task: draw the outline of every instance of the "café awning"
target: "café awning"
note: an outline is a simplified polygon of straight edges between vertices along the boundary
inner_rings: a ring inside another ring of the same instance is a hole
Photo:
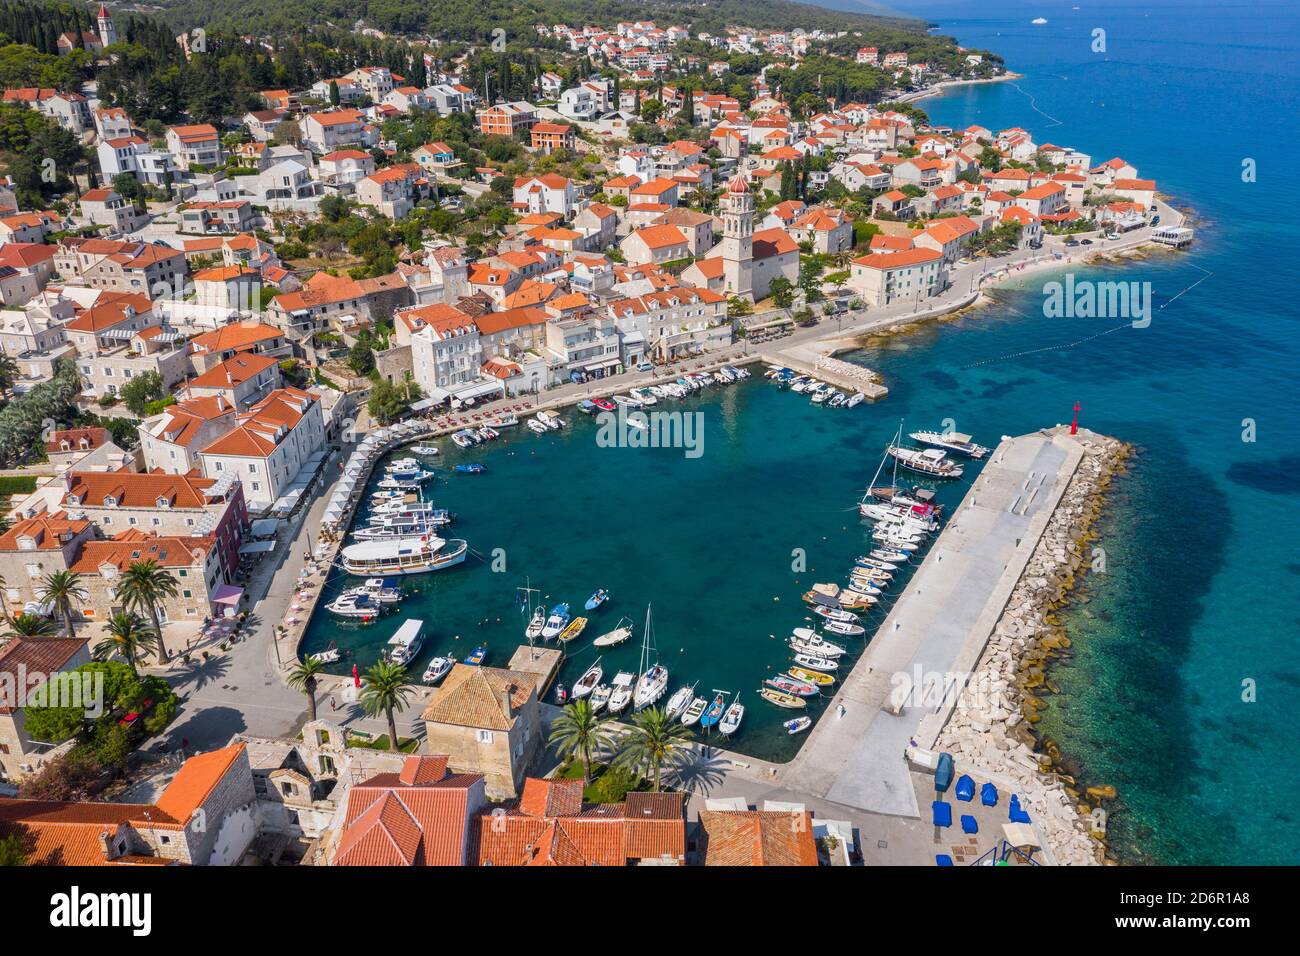
[[[238,605],[244,593],[244,589],[230,585],[223,584],[218,587],[212,599],[213,603],[234,606]]]

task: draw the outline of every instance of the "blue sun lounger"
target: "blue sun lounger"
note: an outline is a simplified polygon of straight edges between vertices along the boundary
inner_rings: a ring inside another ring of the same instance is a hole
[[[942,827],[947,827],[951,826],[952,820],[951,805],[947,803],[935,800],[932,804],[933,822],[935,826]]]
[[[936,865],[941,866],[953,867],[954,864],[951,856],[947,854],[936,854]]]
[[[1027,824],[1031,822],[1029,814],[1022,809],[1019,799],[1018,794],[1012,794],[1009,806],[1009,821],[1015,823],[1023,823]]]
[[[981,801],[984,806],[992,807],[997,805],[999,795],[996,786],[990,782],[984,784],[981,790]]]
[[[964,802],[969,802],[974,798],[975,786],[973,779],[968,775],[964,774],[958,779],[955,792],[957,799]]]
[[[962,831],[967,834],[978,834],[978,824],[973,815],[962,815],[960,820]]]

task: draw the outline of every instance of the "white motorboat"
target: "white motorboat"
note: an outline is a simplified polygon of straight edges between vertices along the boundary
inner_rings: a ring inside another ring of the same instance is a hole
[[[429,457],[440,455],[440,450],[437,446],[429,445],[416,445],[411,449],[414,454]]]
[[[692,699],[681,715],[681,725],[689,727],[698,722],[708,706],[709,702],[705,697],[697,696]]]
[[[618,713],[625,709],[632,702],[637,676],[630,672],[622,671],[617,674],[613,680],[607,706],[609,713]]]
[[[857,392],[845,402],[845,407],[850,408],[856,407],[860,403],[865,400],[865,395],[861,392]]]
[[[567,626],[571,618],[569,606],[566,602],[561,602],[553,607],[544,624],[541,633],[542,639],[549,640],[558,636]]]
[[[535,418],[540,422],[549,430],[557,430],[563,427],[564,423],[562,419],[557,415],[544,410],[537,412]]]
[[[936,448],[930,448],[923,450],[904,448],[897,445],[890,445],[886,452],[898,461],[899,465],[909,470],[932,477],[941,478],[960,478],[963,472],[963,467],[947,460],[946,452]]]
[[[405,458],[392,461],[385,468],[386,473],[413,471],[418,471],[422,467],[419,461],[413,458]]]
[[[652,393],[645,389],[631,389],[629,395],[643,406],[652,406],[657,404],[658,398]]]
[[[497,429],[514,427],[519,424],[519,417],[514,413],[505,413],[489,419],[484,424],[493,429]]]
[[[718,725],[719,732],[724,736],[730,736],[738,729],[743,718],[745,710],[744,705],[740,703],[738,697],[733,700],[724,713]]]
[[[791,637],[788,643],[791,648],[797,652],[834,659],[838,658],[846,652],[845,648],[822,639],[818,637],[813,641],[802,640],[796,637]]]
[[[911,439],[921,444],[961,454],[974,459],[979,459],[988,454],[988,448],[974,442],[970,435],[954,432],[940,432],[925,430],[909,433]]]
[[[572,699],[578,700],[591,694],[599,684],[603,671],[599,657],[583,674],[574,685],[572,689]]]
[[[639,409],[642,403],[629,395],[616,394],[610,399],[615,403],[630,409]]]
[[[682,686],[670,696],[665,706],[665,713],[669,719],[678,719],[685,711],[693,698],[695,684]]]
[[[456,658],[450,655],[434,657],[424,671],[422,682],[429,685],[433,685],[439,682],[449,672],[456,662]]]
[[[463,563],[468,549],[467,541],[460,539],[445,539],[432,535],[363,542],[343,548],[340,555],[344,569],[352,574],[367,577],[374,575],[403,575],[437,571]]]
[[[828,620],[823,624],[824,630],[828,633],[849,637],[861,636],[865,634],[865,628],[859,624],[844,621]]]
[[[546,425],[534,418],[529,418],[526,423],[527,427],[536,434],[544,434],[549,430]]]
[[[607,684],[599,684],[593,690],[590,696],[590,705],[593,713],[598,712],[607,705],[612,693],[612,687]]]
[[[593,645],[599,647],[615,646],[626,641],[632,636],[633,630],[632,623],[629,618],[622,618],[613,630],[599,636],[593,641]]]
[[[856,622],[858,618],[856,615],[846,611],[819,605],[812,609],[814,613],[828,620],[833,621]]]
[[[341,594],[332,602],[326,606],[326,610],[336,615],[368,621],[379,617],[385,609],[367,594],[350,591]]]
[[[499,432],[487,425],[483,425],[476,432],[481,439],[489,441],[494,440],[499,437]]]
[[[326,650],[308,655],[306,659],[324,664],[334,663],[340,660],[341,654],[340,650],[331,644]]]
[[[856,562],[858,567],[872,569],[887,572],[892,572],[898,569],[899,565],[894,562],[886,561],[870,557],[859,557]]]
[[[399,603],[403,597],[400,589],[388,585],[383,578],[369,578],[362,585],[350,590],[367,594],[374,600],[381,604],[392,604]]]
[[[821,404],[827,401],[832,391],[826,385],[820,385],[811,395],[811,401],[815,404]]]
[[[400,626],[398,630],[387,642],[387,650],[385,654],[385,660],[389,663],[403,666],[410,663],[417,655],[423,642],[423,621],[415,619],[408,619]]]
[[[809,728],[812,724],[812,719],[806,716],[802,716],[784,722],[782,725],[786,730],[789,735],[793,736]]]
[[[820,672],[832,672],[838,669],[838,662],[831,659],[796,652],[793,656],[795,663],[802,667]]]
[[[452,434],[451,439],[457,446],[463,449],[469,448],[479,443],[479,439],[476,433],[468,429],[463,429]]]

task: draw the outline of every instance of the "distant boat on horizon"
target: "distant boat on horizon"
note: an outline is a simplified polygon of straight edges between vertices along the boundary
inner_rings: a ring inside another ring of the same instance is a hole
[[[1031,21],[1032,25],[1044,25],[1048,23],[1047,19],[1042,17],[1038,17]]]

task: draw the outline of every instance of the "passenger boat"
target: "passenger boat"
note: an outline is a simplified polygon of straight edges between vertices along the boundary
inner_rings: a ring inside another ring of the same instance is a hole
[[[477,645],[466,658],[464,663],[471,666],[478,666],[483,664],[488,652],[485,645]]]
[[[989,449],[974,442],[970,435],[954,432],[923,431],[908,433],[911,439],[921,444],[960,454],[973,459],[981,459],[988,454]]]
[[[909,470],[935,478],[960,478],[964,468],[947,460],[946,452],[932,448],[923,450],[904,448],[892,444],[886,452],[898,461],[899,465]]]
[[[591,597],[586,602],[584,606],[587,611],[593,611],[601,607],[609,599],[609,592],[602,588],[593,593]]]
[[[634,693],[634,709],[639,711],[657,702],[666,692],[669,675],[668,669],[658,662],[653,630],[650,606],[648,605],[645,626],[643,633],[643,644],[639,668],[640,674]]]
[[[702,696],[693,697],[682,714],[680,719],[681,725],[689,727],[698,723],[708,705],[708,700]]]
[[[473,474],[480,474],[485,472],[485,466],[480,463],[463,463],[454,465],[454,471],[458,473]]]
[[[598,684],[591,693],[590,698],[590,705],[593,713],[598,712],[607,705],[612,693],[612,687],[607,684]]]
[[[535,418],[529,418],[526,423],[527,427],[536,434],[544,434],[548,431],[547,427]]]
[[[737,697],[727,708],[718,724],[719,732],[724,736],[730,736],[738,729],[743,718],[745,709]]]
[[[525,630],[525,636],[530,642],[541,636],[541,634],[546,622],[546,613],[543,607],[537,608]]]
[[[634,693],[634,686],[637,679],[636,674],[620,671],[612,681],[612,687],[607,706],[610,713],[618,713],[625,709],[632,701]]]
[[[599,647],[615,646],[624,642],[632,636],[633,630],[632,623],[629,618],[622,618],[613,630],[598,637],[593,641],[593,645]]]
[[[424,671],[422,682],[428,685],[435,685],[449,672],[457,661],[452,655],[434,657]]]
[[[407,619],[387,643],[387,650],[384,656],[387,663],[404,666],[412,661],[418,653],[423,641],[423,621],[416,619]]]
[[[824,672],[835,672],[839,666],[837,661],[827,658],[801,653],[794,653],[793,659],[797,665],[803,668]]]
[[[684,713],[694,697],[694,684],[682,686],[670,696],[665,706],[665,713],[670,720],[679,718]]]
[[[765,680],[764,684],[784,693],[802,697],[817,696],[820,692],[818,686],[811,682],[798,679],[788,674],[779,674],[772,678]]]
[[[788,721],[783,722],[782,726],[785,728],[788,734],[793,736],[806,730],[812,725],[812,719],[806,716],[802,716]]]
[[[585,628],[589,620],[584,617],[577,617],[570,622],[558,636],[559,643],[567,643],[577,638]]]
[[[413,503],[391,502],[377,506],[373,509],[369,518],[369,523],[372,527],[385,518],[417,518],[429,525],[442,526],[452,523],[456,516],[446,508],[434,508],[431,504],[418,502]]]
[[[570,611],[568,603],[562,602],[553,607],[541,632],[542,638],[548,640],[557,637],[563,631],[570,621]]]
[[[581,699],[590,695],[598,687],[603,671],[599,657],[583,674],[574,685],[572,695],[575,700]]]
[[[413,454],[429,457],[440,455],[440,450],[437,446],[429,445],[417,445],[412,448]]]
[[[806,699],[782,692],[770,687],[761,687],[758,692],[761,697],[777,706],[788,709],[804,709],[807,705]]]
[[[385,609],[367,594],[352,591],[342,593],[332,602],[326,606],[327,611],[339,616],[359,619],[367,622],[380,616]]]
[[[357,576],[417,574],[441,570],[463,563],[468,549],[467,541],[460,539],[444,539],[431,535],[416,537],[364,542],[343,548],[341,552],[342,565],[346,571]]]
[[[828,620],[823,625],[827,633],[835,634],[840,636],[853,637],[865,635],[865,628],[859,624],[841,621]]]
[[[830,674],[804,668],[796,665],[789,668],[788,673],[792,677],[821,687],[833,685],[835,678]]]
[[[718,691],[708,708],[701,716],[699,720],[701,727],[707,729],[717,724],[725,710],[726,692]]]

